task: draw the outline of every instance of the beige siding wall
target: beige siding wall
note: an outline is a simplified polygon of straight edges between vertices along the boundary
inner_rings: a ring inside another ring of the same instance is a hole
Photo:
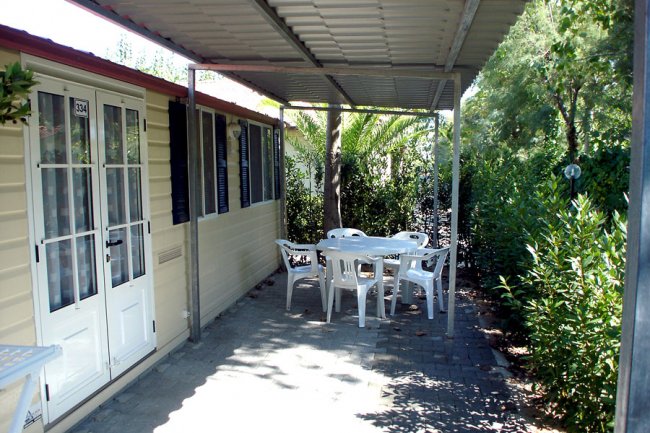
[[[30,265],[31,255],[29,240],[23,130],[22,125],[7,124],[0,127],[0,344],[35,345],[34,311],[33,307]],[[0,431],[8,431],[9,425],[22,383],[18,382],[5,391],[0,392]],[[19,54],[0,49],[0,65],[5,65],[19,60]]]
[[[169,123],[168,108],[169,98],[164,95],[148,92],[147,97],[147,127],[149,174],[149,194],[152,236],[153,279],[155,303],[155,317],[157,328],[157,345],[159,349],[163,348],[181,334],[186,334],[188,329],[188,320],[183,316],[183,312],[188,310],[189,282],[186,263],[185,225],[173,225],[172,218]],[[180,249],[181,256],[160,264],[160,255],[175,249]]]
[[[278,247],[273,241],[279,237],[279,214],[280,208],[278,200],[255,204],[247,208],[241,208],[240,195],[239,142],[228,135],[227,149],[229,200],[229,212],[199,220],[199,255],[201,320],[203,325],[211,320],[278,268],[279,264]],[[228,122],[237,122],[237,118],[227,115]]]

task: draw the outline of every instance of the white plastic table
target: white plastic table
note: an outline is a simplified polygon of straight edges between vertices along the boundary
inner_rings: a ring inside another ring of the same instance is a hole
[[[409,240],[380,237],[376,237],[350,236],[352,237],[334,238],[321,240],[315,247],[322,251],[331,250],[352,253],[364,254],[370,256],[383,256],[408,253],[417,250],[417,242],[414,240]],[[379,260],[378,268],[374,271],[383,276],[383,262]],[[331,281],[331,267],[327,266],[326,282]],[[381,279],[378,287],[379,293],[383,293],[383,279]],[[381,317],[385,319],[385,311],[380,311]]]
[[[414,240],[409,240],[380,237],[373,237],[351,236],[353,237],[334,238],[321,240],[316,247],[320,250],[330,250],[354,253],[366,254],[370,256],[382,256],[407,253],[417,249],[417,242]]]
[[[19,400],[15,410],[13,419],[9,429],[9,433],[21,433],[29,405],[33,396],[34,390],[42,367],[48,362],[61,354],[61,348],[57,346],[42,347],[28,346],[0,345],[0,389],[4,389],[9,385],[25,377],[25,379]]]

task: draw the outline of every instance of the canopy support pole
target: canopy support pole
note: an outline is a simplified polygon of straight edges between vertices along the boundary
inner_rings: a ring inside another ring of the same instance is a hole
[[[279,128],[280,134],[279,143],[280,147],[279,151],[280,155],[280,217],[281,221],[280,228],[280,235],[281,239],[288,239],[288,219],[287,215],[286,192],[285,154],[285,139],[284,116],[284,106],[280,106],[279,117]]]
[[[461,77],[458,72],[454,78],[454,103],[453,146],[452,181],[452,199],[451,222],[451,233],[450,254],[449,277],[448,310],[448,317],[447,338],[453,338],[454,334],[455,306],[455,297],[457,262],[459,191],[460,161],[461,99]]]
[[[639,433],[647,431],[650,424],[650,400],[647,395],[648,386],[650,382],[650,370],[648,366],[648,354],[650,350],[650,321],[647,314],[650,309],[650,147],[650,61],[648,42],[650,35],[650,7],[647,1],[636,0],[635,11],[634,85],[629,186],[630,190],[629,199],[625,280],[622,321],[622,327],[615,423],[615,433]]]
[[[432,238],[434,248],[439,248],[438,229],[439,191],[439,114],[436,113],[434,121],[435,121],[434,138],[434,175],[433,220],[433,225]]]
[[[196,72],[194,68],[188,67],[188,150],[189,200],[190,227],[189,240],[189,256],[191,291],[190,298],[191,303],[190,320],[191,324],[190,333],[190,341],[197,343],[201,340],[200,305],[198,229],[197,203],[198,199],[197,189],[198,183],[198,140],[196,128],[198,120],[196,110],[195,83],[195,78]]]

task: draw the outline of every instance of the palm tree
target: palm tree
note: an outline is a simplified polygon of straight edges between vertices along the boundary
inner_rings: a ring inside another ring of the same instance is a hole
[[[358,227],[376,233],[390,231],[396,223],[389,218],[384,218],[383,224],[377,213],[379,207],[383,214],[389,213],[401,215],[403,220],[409,217],[412,209],[403,209],[403,204],[394,197],[413,195],[411,178],[413,174],[413,157],[417,155],[417,145],[428,131],[428,122],[420,118],[408,116],[386,115],[371,113],[345,113],[342,120],[341,167],[341,206],[336,206],[332,209],[341,209],[341,216],[344,225]],[[322,176],[324,171],[327,134],[327,112],[314,112],[302,111],[290,113],[291,118],[301,132],[308,144],[301,143],[296,140],[289,140],[300,156],[303,163],[315,168],[316,176]],[[405,173],[409,173],[409,179],[404,178]],[[402,221],[399,225],[403,226],[407,223]],[[323,182],[333,182],[326,178]]]

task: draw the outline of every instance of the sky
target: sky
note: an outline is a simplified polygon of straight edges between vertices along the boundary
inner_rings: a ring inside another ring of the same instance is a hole
[[[107,51],[114,50],[122,35],[127,35],[132,44],[134,55],[148,49],[161,49],[169,53],[169,51],[125,29],[64,0],[23,0],[19,2],[12,2],[15,6],[4,6],[0,15],[0,23],[12,27],[24,30],[34,35],[50,39],[57,43],[95,54],[105,58]],[[189,61],[177,55],[179,64],[187,64]],[[29,9],[29,13],[24,12]]]

